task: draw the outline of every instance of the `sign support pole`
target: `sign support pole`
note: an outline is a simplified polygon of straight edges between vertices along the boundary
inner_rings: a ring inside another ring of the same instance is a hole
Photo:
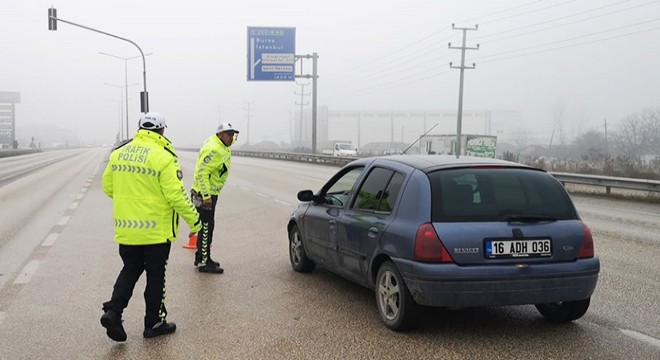
[[[301,78],[312,79],[312,144],[311,153],[316,155],[317,151],[317,85],[318,73],[317,69],[318,55],[315,51],[312,55],[295,55],[295,59],[312,59],[313,61],[312,75],[307,74],[295,75],[296,78]],[[302,66],[302,60],[300,64]]]

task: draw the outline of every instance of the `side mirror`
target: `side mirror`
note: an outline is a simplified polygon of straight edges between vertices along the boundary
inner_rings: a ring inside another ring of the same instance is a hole
[[[314,195],[312,191],[310,190],[301,190],[303,191],[299,191],[297,195],[298,200],[301,201],[306,202],[313,201],[314,197]]]

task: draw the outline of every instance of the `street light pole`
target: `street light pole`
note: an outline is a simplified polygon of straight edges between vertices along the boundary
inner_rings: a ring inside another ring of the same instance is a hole
[[[143,61],[143,77],[144,91],[140,93],[141,105],[141,112],[145,113],[149,112],[148,96],[146,80],[146,63],[145,56],[143,52],[139,46],[134,42],[128,39],[121,37],[85,26],[68,21],[57,17],[57,10],[52,7],[48,9],[48,21],[49,30],[56,31],[57,29],[57,22],[59,21],[75,26],[92,31],[116,38],[122,40],[126,41],[134,45],[138,49],[141,54]]]
[[[125,96],[126,100],[126,133],[128,138],[129,130],[129,116],[128,99],[128,95],[127,68],[127,61],[133,59],[141,57],[139,56],[130,57],[126,58],[107,53],[103,52],[98,53],[104,55],[119,59],[124,60],[125,66],[125,84],[126,92]],[[148,53],[143,55],[146,56],[144,57],[154,54],[152,53]]]
[[[126,84],[125,86],[118,85],[105,82],[105,85],[114,87],[119,88],[122,93],[120,93],[120,103],[123,103],[122,98],[125,91],[126,97],[126,109],[128,109],[128,94],[127,96],[128,91],[128,87],[131,86],[139,85],[139,83]],[[128,139],[129,135],[128,116],[128,110],[127,111],[125,139]],[[123,135],[121,139],[124,139]],[[122,111],[123,113],[123,108]],[[120,129],[121,131],[121,126]]]

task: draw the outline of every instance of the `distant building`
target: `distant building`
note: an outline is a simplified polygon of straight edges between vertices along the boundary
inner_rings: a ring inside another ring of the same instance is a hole
[[[15,104],[20,102],[20,92],[4,92],[0,91],[0,148],[13,148],[17,147],[16,134],[16,125],[15,121],[16,117],[15,112]]]
[[[456,134],[457,114],[456,110],[331,110],[324,106],[320,106],[317,111],[317,144],[325,143],[334,139],[344,139],[349,141],[359,149],[367,143],[384,143],[382,142],[411,144],[416,141],[430,129],[437,124],[428,135]],[[462,134],[480,134],[497,136],[498,141],[507,141],[509,130],[521,127],[523,118],[522,112],[511,110],[481,110],[477,111],[465,110],[462,117]],[[306,108],[301,117],[300,111],[291,112],[292,134],[292,146],[311,147],[312,125],[312,118],[311,109]]]

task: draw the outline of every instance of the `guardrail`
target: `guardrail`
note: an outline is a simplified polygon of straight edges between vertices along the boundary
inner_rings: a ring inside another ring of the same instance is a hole
[[[343,166],[356,159],[352,157],[339,157],[324,155],[318,155],[299,153],[277,152],[246,151],[232,150],[232,155],[263,158],[311,163],[335,166]]]
[[[616,177],[593,175],[588,175],[565,173],[559,173],[553,172],[551,174],[564,184],[568,183],[595,186],[601,186],[606,188],[606,193],[611,194],[611,188],[615,188],[653,192],[660,192],[660,181],[654,180],[639,179]]]
[[[40,149],[0,149],[0,158],[4,157],[8,157],[22,155],[35,153],[43,151]]]
[[[550,173],[563,184],[578,184],[601,187],[605,187],[607,195],[611,193],[611,189],[614,188],[660,193],[660,181],[654,180],[614,177],[594,175],[588,175],[554,172]],[[339,157],[299,153],[277,152],[245,151],[237,150],[232,150],[232,155],[291,161],[337,166],[342,166],[356,159],[352,157]],[[185,151],[198,151],[198,149],[181,149]]]

